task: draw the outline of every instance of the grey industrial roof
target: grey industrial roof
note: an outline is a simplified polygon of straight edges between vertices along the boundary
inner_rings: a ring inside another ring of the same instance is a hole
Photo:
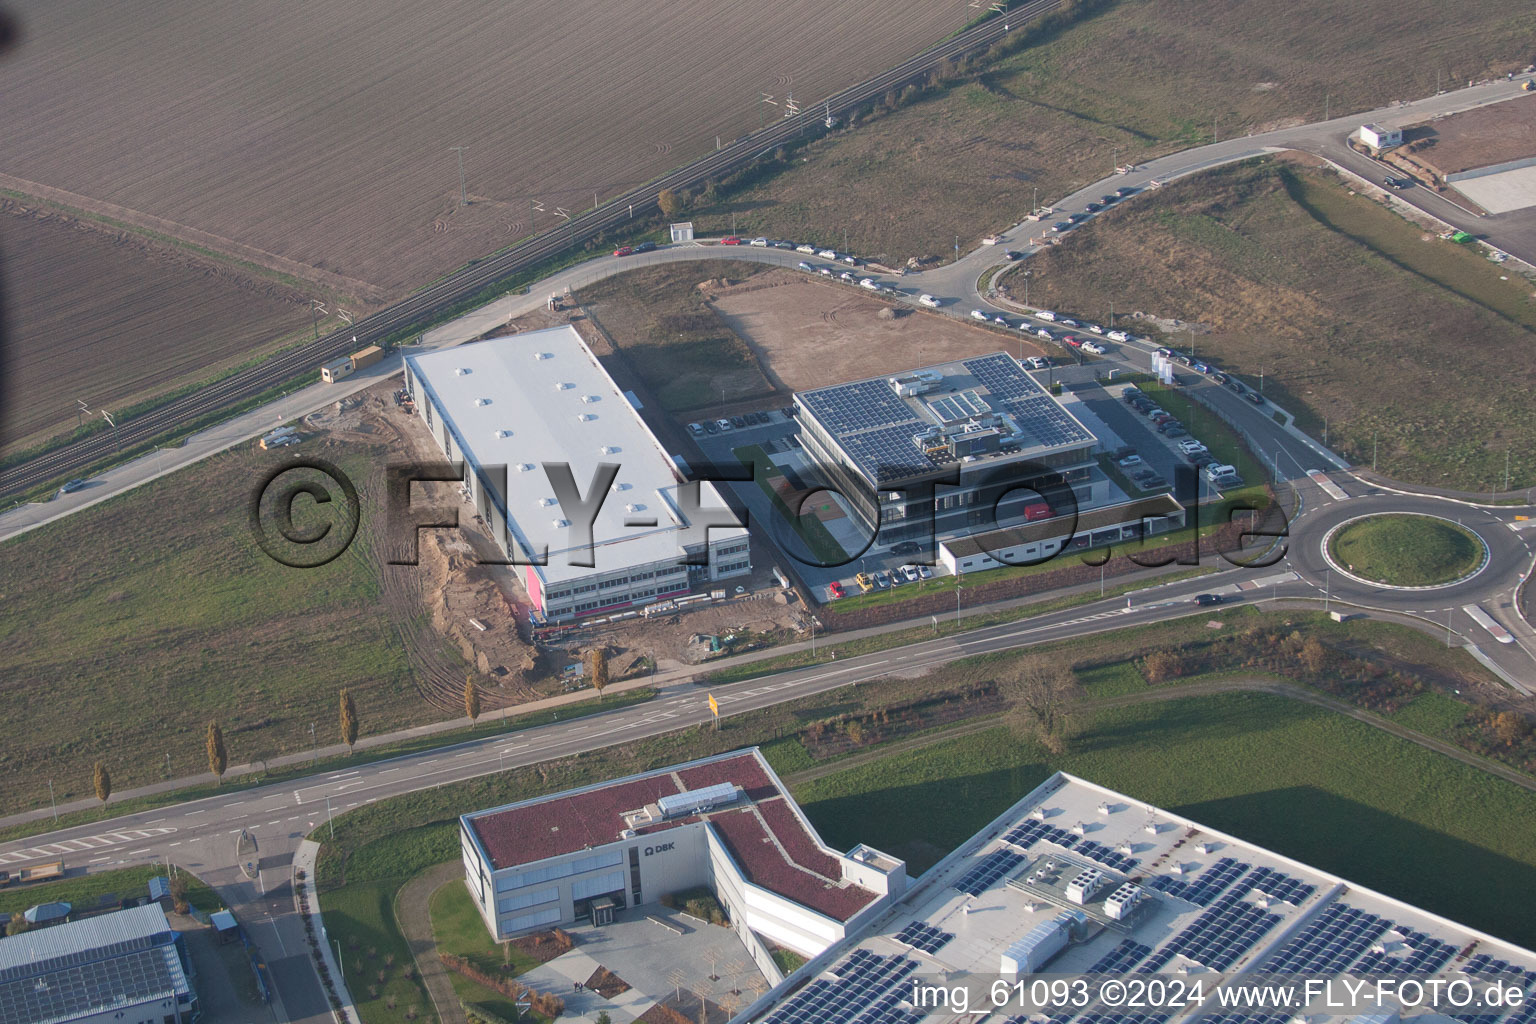
[[[0,939],[0,1020],[10,1024],[57,1024],[97,1012],[191,992],[170,926],[158,903],[142,906]]]
[[[1096,443],[1094,435],[1005,352],[996,353],[942,363],[895,376],[906,379],[920,374],[936,374],[944,379],[933,390],[909,396],[898,396],[887,377],[870,378],[797,393],[797,400],[833,435],[848,457],[869,480],[882,483],[919,476],[940,467],[912,442],[914,433],[963,420],[978,413],[996,413],[1017,428],[1018,433],[1006,441],[1022,449],[1015,459],[1025,460]]]
[[[507,466],[506,508],[510,530],[527,552],[548,549],[548,564],[537,569],[545,584],[681,559],[687,522],[678,502],[678,486],[673,460],[573,327],[561,326],[405,358],[455,436],[456,444],[476,466]],[[578,489],[585,495],[599,463],[618,463],[620,469],[612,491],[605,498],[594,525],[595,567],[569,566],[568,530],[554,523],[573,518],[561,510],[542,466],[545,462],[568,463]],[[726,507],[715,488],[707,482],[701,485],[700,504],[705,507]],[[625,520],[655,518],[655,527],[626,527]],[[745,530],[710,531],[710,540]],[[685,540],[700,545],[703,534]]]

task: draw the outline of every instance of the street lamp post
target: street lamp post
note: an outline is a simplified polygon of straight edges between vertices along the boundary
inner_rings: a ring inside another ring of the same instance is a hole
[[[330,794],[326,794],[327,814],[327,821],[330,833],[330,838],[334,841],[334,825],[332,815]]]
[[[50,797],[50,802],[52,810],[53,819],[57,824],[58,818],[53,783],[50,778],[48,782]]]
[[[312,740],[312,765],[317,761],[318,755],[316,732],[316,723],[312,722],[309,727]]]

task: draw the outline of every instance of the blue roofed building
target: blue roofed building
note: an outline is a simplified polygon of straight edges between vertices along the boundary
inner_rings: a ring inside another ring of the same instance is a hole
[[[189,960],[182,941],[156,903],[0,938],[0,1021],[13,1024],[183,1024],[199,1017],[199,1004],[190,979]]]

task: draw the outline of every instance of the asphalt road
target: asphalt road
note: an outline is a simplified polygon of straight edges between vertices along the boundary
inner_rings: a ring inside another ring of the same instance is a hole
[[[1485,509],[1432,496],[1387,492],[1335,471],[1328,490],[1306,476],[1308,470],[1338,470],[1341,459],[1219,388],[1202,382],[1213,405],[1233,418],[1263,461],[1297,485],[1304,510],[1292,525],[1287,564],[1263,569],[1229,568],[1218,576],[1169,584],[1130,599],[1118,598],[858,657],[835,658],[836,640],[826,645],[827,659],[814,667],[712,689],[727,716],[900,671],[917,671],[962,657],[1203,613],[1192,601],[1196,593],[1218,592],[1234,600],[1320,598],[1435,621],[1436,614],[1450,614],[1449,629],[1514,680],[1536,680],[1536,637],[1512,609],[1513,589],[1533,567],[1528,533],[1511,528],[1526,509]],[[303,932],[292,905],[288,866],[300,840],[334,813],[413,791],[676,730],[708,718],[702,691],[679,683],[644,705],[313,777],[129,815],[0,845],[0,862],[65,858],[93,870],[170,859],[212,882],[247,925],[273,966],[278,995],[275,1019],[320,1022],[330,1015],[305,955]],[[1490,545],[1490,563],[1474,580],[1438,591],[1396,591],[1359,584],[1331,570],[1321,555],[1321,539],[1332,525],[1353,515],[1386,508],[1460,517]],[[1115,187],[1188,173],[1278,148],[1322,141],[1365,120],[1405,116],[1405,107],[1397,107],[1314,126],[1218,144],[1155,161],[1134,173],[1093,184],[1059,206],[1068,209]],[[621,261],[606,257],[570,270],[530,290],[534,296],[652,262],[727,257],[795,264],[803,257],[775,250],[694,245]],[[987,247],[947,267],[899,281],[909,299],[924,291],[960,299],[950,308],[983,302],[975,287],[978,274],[996,261],[998,250]],[[1492,102],[1514,88],[1498,83],[1408,105],[1415,116]],[[1516,643],[1497,644],[1459,609],[1478,601],[1515,635]],[[244,829],[260,842],[259,877],[247,880],[239,870],[233,842]],[[1149,354],[1142,346],[1122,345],[1112,350],[1107,364],[1144,368]]]

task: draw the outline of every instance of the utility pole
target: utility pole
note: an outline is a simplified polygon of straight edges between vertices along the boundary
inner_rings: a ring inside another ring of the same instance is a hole
[[[56,824],[58,820],[58,814],[56,806],[53,783],[50,777],[48,782],[53,819]]]
[[[1506,449],[1506,461],[1504,487],[1504,491],[1508,492],[1510,488],[1511,464],[1511,449]]]
[[[1378,442],[1377,432],[1373,431],[1373,458],[1372,463],[1373,473],[1377,468]]]
[[[1324,121],[1329,120],[1331,96],[1330,93],[1325,92],[1325,112]]]
[[[1033,186],[1033,195],[1034,197],[1032,202],[1031,213],[1033,214],[1039,209],[1038,196],[1038,185]]]
[[[449,147],[457,153],[458,161],[458,165],[461,189],[461,205],[465,206],[469,205],[466,188],[462,154],[466,147]]]
[[[1026,270],[1021,273],[1024,280],[1025,289],[1024,298],[1024,303],[1027,307],[1029,304],[1029,295],[1028,297],[1029,281],[1033,271]]]
[[[330,832],[330,838],[334,841],[334,827],[332,815],[330,794],[326,794],[327,814],[327,821]]]
[[[312,740],[312,765],[316,762],[318,757],[316,733],[316,724],[312,722],[309,728]]]
[[[119,451],[120,447],[117,424],[113,418],[106,410],[102,410],[102,414],[104,418],[112,426],[114,434],[114,451]]]
[[[955,235],[954,246],[955,258],[958,262],[959,256],[958,235]]]

